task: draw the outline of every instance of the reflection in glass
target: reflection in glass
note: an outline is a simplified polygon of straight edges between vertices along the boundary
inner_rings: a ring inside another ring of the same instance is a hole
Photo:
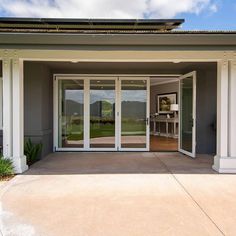
[[[145,80],[122,80],[121,83],[121,148],[146,148],[146,110],[147,86]]]
[[[181,131],[180,136],[181,134],[180,145],[181,149],[186,150],[184,151],[192,152],[192,139],[193,131],[192,133],[193,121],[193,81],[192,77],[190,78],[186,78],[182,80],[181,85],[181,90],[182,98],[181,96],[182,101],[181,110],[182,117],[181,118]]]
[[[84,124],[84,84],[83,80],[59,80],[59,111],[59,147],[64,147],[83,148],[84,138],[83,130]]]
[[[91,80],[90,83],[90,148],[115,148],[115,80]]]

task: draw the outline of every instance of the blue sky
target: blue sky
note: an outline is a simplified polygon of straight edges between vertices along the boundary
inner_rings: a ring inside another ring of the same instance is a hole
[[[236,30],[236,0],[156,0],[0,0],[0,16],[9,17],[43,17],[88,18],[163,18],[184,18],[185,22],[182,29],[189,30]]]
[[[183,29],[192,29],[190,30],[199,29],[203,29],[212,30],[216,29],[229,30],[236,30],[236,0],[226,0],[224,1],[217,1],[217,11],[215,12],[210,12],[207,10],[205,10],[198,15],[197,14],[193,14],[187,13],[178,15],[178,17],[183,18],[185,18],[186,21],[183,26]]]

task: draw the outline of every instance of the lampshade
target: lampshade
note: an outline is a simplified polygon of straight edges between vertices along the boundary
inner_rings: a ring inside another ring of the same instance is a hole
[[[178,104],[171,104],[170,109],[172,111],[178,111]]]

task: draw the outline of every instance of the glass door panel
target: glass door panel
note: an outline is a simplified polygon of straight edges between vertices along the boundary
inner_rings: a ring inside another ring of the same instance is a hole
[[[126,148],[130,149],[135,148],[141,148],[145,149],[147,146],[147,138],[146,140],[147,134],[147,80],[121,80],[121,92],[120,90],[121,98],[121,123],[120,121],[121,127],[121,149]]]
[[[59,80],[58,88],[59,100],[59,104],[58,108],[59,114],[59,124],[58,131],[59,129],[58,142],[58,148],[83,148],[84,144],[84,80],[73,80],[67,79],[65,80]]]
[[[115,112],[116,90],[116,86],[115,80],[104,80],[90,80],[90,148],[115,148],[116,143],[115,132]]]
[[[196,111],[195,110],[196,108],[195,104],[196,100],[195,98],[196,94],[195,77],[195,72],[183,76],[180,80],[180,145],[180,151],[190,156],[195,157],[195,115]]]

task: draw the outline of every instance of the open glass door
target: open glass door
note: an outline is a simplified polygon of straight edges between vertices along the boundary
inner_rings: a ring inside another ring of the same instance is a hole
[[[194,158],[195,158],[196,154],[196,73],[195,71],[190,73],[189,73],[180,77],[180,84],[179,105],[180,103],[179,116],[180,122],[179,133],[180,137],[179,138],[179,151]]]
[[[148,78],[128,77],[119,77],[120,95],[120,121],[119,150],[126,151],[149,151],[149,82]]]

